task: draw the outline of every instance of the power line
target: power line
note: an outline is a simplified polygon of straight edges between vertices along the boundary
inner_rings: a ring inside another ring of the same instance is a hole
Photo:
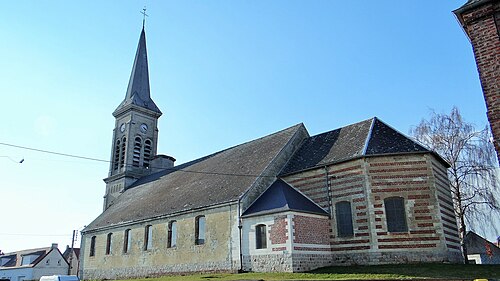
[[[212,172],[197,171],[191,170],[187,170],[179,168],[166,168],[150,166],[150,168],[156,168],[161,169],[165,171],[172,171],[172,172],[176,171],[188,173],[199,174],[211,175],[224,176],[247,177],[272,178],[275,178],[275,175],[265,175],[243,174],[234,173]],[[52,151],[34,148],[0,142],[0,146],[1,145],[23,149],[33,151],[50,154],[61,156],[81,159],[86,160],[101,162],[108,163],[112,162],[108,160],[105,160],[89,157]],[[127,164],[123,164],[126,166],[131,166],[133,165]]]
[[[45,153],[62,156],[76,158],[80,159],[96,161],[101,162],[109,162],[108,160],[104,160],[95,158],[81,156],[70,154],[62,153],[51,151],[33,148],[22,146],[4,143],[0,143],[0,145],[1,145],[18,148],[28,150],[40,152]]]
[[[9,236],[22,236],[39,237],[56,237],[54,236],[63,237],[68,237],[72,235],[64,234],[32,234],[14,233],[0,233],[0,235]]]

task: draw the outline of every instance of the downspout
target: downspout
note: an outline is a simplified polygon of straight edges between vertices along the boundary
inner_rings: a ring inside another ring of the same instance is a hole
[[[325,172],[325,178],[326,188],[328,204],[329,215],[331,216],[331,198],[329,182],[329,176],[327,167],[325,164],[324,168]]]
[[[240,267],[238,271],[238,273],[243,273],[243,264],[242,257],[243,259],[242,246],[242,228],[241,211],[240,205],[242,196],[238,199],[238,220],[239,238],[239,251],[240,263]]]

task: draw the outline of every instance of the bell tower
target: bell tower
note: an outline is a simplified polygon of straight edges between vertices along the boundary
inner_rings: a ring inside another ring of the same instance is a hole
[[[163,115],[150,96],[150,91],[145,31],[143,26],[140,36],[138,45],[126,94],[124,99],[113,113],[115,120],[115,126],[113,134],[110,166],[108,177],[104,179],[106,185],[106,189],[104,197],[104,210],[111,206],[116,198],[140,177],[150,174],[152,170],[151,163],[156,155],[157,151],[158,130],[157,125],[159,117]]]

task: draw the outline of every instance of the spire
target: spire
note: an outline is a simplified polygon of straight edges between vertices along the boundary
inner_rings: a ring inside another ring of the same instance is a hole
[[[125,98],[123,102],[118,107],[115,112],[116,113],[126,106],[131,104],[154,111],[155,112],[161,114],[161,112],[150,96],[150,91],[148,67],[148,63],[146,45],[146,40],[144,26],[143,27],[141,33],[135,58],[129,82]]]

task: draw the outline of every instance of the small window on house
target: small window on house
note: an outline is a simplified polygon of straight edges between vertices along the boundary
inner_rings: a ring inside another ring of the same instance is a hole
[[[32,256],[28,255],[24,256],[22,256],[21,263],[21,265],[29,265],[32,261]]]
[[[95,248],[96,240],[96,236],[92,236],[91,238],[90,247],[89,256],[95,256]]]
[[[47,259],[46,262],[47,265],[51,264],[50,263],[50,259]]]
[[[175,221],[171,221],[170,223],[169,221],[168,228],[167,247],[169,248],[176,247],[177,233],[177,222]]]
[[[392,197],[384,199],[385,210],[386,212],[387,230],[390,232],[406,232],[408,229],[406,221],[406,213],[404,205],[404,199],[401,197]]]
[[[128,253],[130,249],[131,243],[131,236],[130,229],[127,229],[126,231],[125,229],[124,236],[123,253]]]
[[[152,248],[152,227],[151,225],[147,225],[145,229],[144,246],[144,250],[151,250]]]
[[[336,213],[337,231],[339,237],[350,237],[354,235],[353,228],[352,215],[351,206],[350,202],[346,201],[342,201],[335,204]]]
[[[61,265],[61,260],[59,258],[58,263],[58,265]]]
[[[195,244],[197,245],[201,245],[205,243],[205,216],[197,216],[195,220]]]
[[[112,244],[112,233],[110,233],[107,235],[106,250],[106,255],[110,255],[111,254]]]
[[[267,240],[266,225],[262,224],[258,225],[257,225],[255,229],[256,230],[255,232],[256,238],[255,236],[256,242],[256,249],[262,249],[267,248]]]

